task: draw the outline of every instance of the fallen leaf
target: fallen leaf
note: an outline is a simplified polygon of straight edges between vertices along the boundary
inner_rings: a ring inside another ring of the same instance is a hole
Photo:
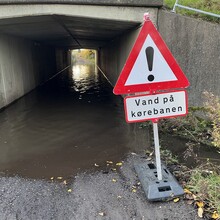
[[[67,181],[65,180],[64,179],[63,184],[67,185]]]
[[[116,162],[116,166],[122,166],[124,164],[122,162],[118,162],[117,164]]]
[[[95,163],[94,165],[95,167],[99,167],[99,165]]]
[[[214,211],[212,215],[212,219],[218,219],[220,217],[216,211]]]
[[[121,196],[117,196],[118,199],[121,199],[123,197]]]
[[[175,204],[176,203],[180,200],[180,199],[181,198],[176,198],[173,200]]]
[[[132,192],[135,193],[138,191],[136,189],[132,189]]]
[[[57,177],[57,179],[61,180],[62,179],[64,178],[62,177]]]
[[[118,169],[114,168],[111,168],[112,171],[116,171]]]
[[[114,164],[113,163],[112,161],[106,161],[106,163],[110,164]]]
[[[200,206],[198,209],[198,216],[201,218],[203,218],[203,210]]]
[[[52,177],[49,179],[54,180],[54,177]]]
[[[187,189],[186,189],[184,189],[184,193],[191,194],[193,193],[189,190]]]
[[[149,157],[145,160],[150,161],[153,159],[150,157]]]
[[[204,203],[201,201],[197,202],[196,203],[199,208],[200,208],[204,207]]]
[[[100,212],[98,213],[100,216],[104,216],[106,214],[104,212]]]
[[[154,154],[154,151],[153,151],[148,155],[151,156]]]
[[[142,184],[139,182],[136,184],[139,186]]]
[[[192,194],[193,199],[196,200],[197,198],[198,197],[194,194]]]
[[[117,180],[113,178],[112,181],[112,182],[116,183],[114,182],[117,182]]]
[[[134,155],[138,155],[136,153],[133,152],[130,154]]]
[[[68,189],[67,192],[72,192],[72,189]]]
[[[151,153],[148,149],[147,151],[146,149],[145,154],[150,154]]]

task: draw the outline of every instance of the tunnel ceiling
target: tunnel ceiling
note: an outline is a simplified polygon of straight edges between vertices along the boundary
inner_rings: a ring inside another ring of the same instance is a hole
[[[96,48],[101,47],[109,41],[131,29],[133,29],[140,24],[136,22],[129,22],[113,20],[95,19],[91,18],[79,17],[62,16],[54,15],[49,15],[47,16],[41,16],[23,17],[6,19],[0,20],[0,33],[5,34],[22,37],[28,39],[33,40],[37,42],[57,47],[64,48],[75,49],[80,47],[79,44],[80,44],[82,48]]]

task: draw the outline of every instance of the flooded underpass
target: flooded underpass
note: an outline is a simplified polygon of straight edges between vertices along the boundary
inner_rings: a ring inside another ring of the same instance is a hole
[[[0,160],[1,173],[0,184],[0,219],[97,219],[101,218],[110,219],[196,219],[196,212],[193,208],[182,201],[175,203],[150,203],[146,199],[134,169],[134,164],[142,162],[145,158],[137,154],[125,154],[137,150],[132,148],[134,144],[136,132],[125,123],[122,98],[118,96],[113,96],[112,87],[102,74],[98,72],[94,65],[82,65],[73,66],[11,105],[0,113],[0,145],[1,149]],[[107,168],[106,161],[111,161],[115,164],[124,159],[123,166],[119,167],[115,171],[103,172],[103,168]],[[176,149],[180,147],[178,142],[173,143],[170,137],[170,142],[166,141],[167,149],[175,145]],[[148,146],[146,137],[138,137]],[[83,172],[95,169],[99,172]]]
[[[11,105],[0,113],[0,149],[1,147],[0,162],[1,172],[7,175],[17,175],[25,177],[38,178],[48,178],[52,176],[69,176],[82,170],[94,167],[94,164],[102,165],[108,160],[119,162],[129,150],[129,146],[132,142],[128,127],[125,122],[124,118],[123,105],[121,98],[113,95],[111,86],[102,74],[98,73],[95,65],[87,64],[89,65],[82,64],[72,66],[48,82]]]

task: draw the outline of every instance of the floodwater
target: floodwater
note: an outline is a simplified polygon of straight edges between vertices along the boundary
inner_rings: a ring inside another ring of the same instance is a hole
[[[169,149],[172,153],[172,154],[177,156],[180,163],[185,165],[191,168],[195,167],[200,164],[202,163],[206,163],[208,161],[212,162],[213,164],[220,165],[220,153],[218,149],[213,147],[202,144],[199,144],[195,142],[191,141],[175,136],[173,136],[169,134],[162,134],[161,136],[160,134],[161,145],[163,149]]]
[[[44,85],[35,90],[8,107],[0,113],[0,172],[9,175],[16,175],[33,178],[48,178],[54,176],[60,176],[67,177],[83,170],[94,167],[94,164],[103,165],[108,160],[116,162],[121,160],[125,154],[130,150],[131,136],[129,133],[129,129],[125,122],[122,99],[118,96],[113,95],[111,86],[103,76],[98,73],[94,65],[76,65],[71,67],[68,71],[62,73]]]
[[[92,169],[97,169],[106,167],[106,161],[111,161],[116,162],[121,161],[128,152],[135,151],[134,146],[137,147],[136,143],[137,139],[142,139],[147,144],[146,136],[140,138],[135,137],[136,131],[125,122],[122,97],[113,95],[111,86],[105,78],[98,72],[94,65],[75,65],[19,100],[0,112],[0,174],[12,176],[17,175],[30,178],[47,178],[61,176],[67,178],[79,172]],[[189,150],[186,145],[186,141],[171,136],[161,135],[161,144],[164,149],[170,149],[174,154],[179,156],[180,162],[184,163],[189,166],[196,166],[195,157],[204,161],[208,158],[212,161],[219,164],[219,152],[203,146]]]

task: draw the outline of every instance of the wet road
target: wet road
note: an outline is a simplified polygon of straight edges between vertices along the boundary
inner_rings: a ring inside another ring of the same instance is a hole
[[[75,65],[55,78],[19,100],[4,110],[0,114],[0,171],[7,175],[16,175],[33,178],[48,178],[52,176],[62,176],[67,177],[74,174],[79,171],[93,167],[95,163],[100,165],[104,164],[106,160],[118,161],[122,159],[125,153],[129,151],[129,145],[132,141],[129,138],[129,129],[125,122],[122,102],[121,98],[113,95],[112,88],[103,76],[99,74],[93,65]]]

